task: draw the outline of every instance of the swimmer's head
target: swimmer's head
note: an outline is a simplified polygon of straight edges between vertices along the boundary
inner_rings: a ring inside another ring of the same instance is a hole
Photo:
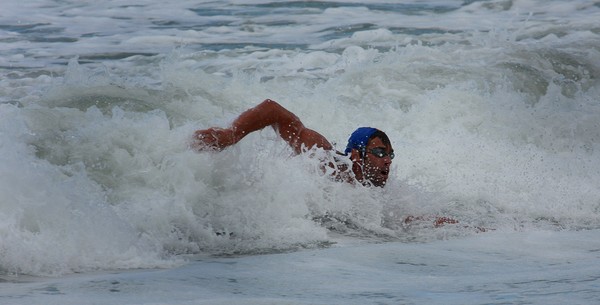
[[[369,182],[373,185],[382,187],[386,184],[389,174],[389,169],[394,155],[390,140],[385,133],[375,128],[367,127],[360,127],[351,134],[345,152],[346,155],[350,154],[351,159],[353,163],[353,171],[357,179],[362,182]]]

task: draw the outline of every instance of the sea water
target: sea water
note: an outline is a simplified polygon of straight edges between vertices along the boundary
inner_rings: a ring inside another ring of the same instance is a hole
[[[491,0],[487,1],[157,1],[145,0],[102,1],[2,0],[0,12],[0,304],[594,304],[600,300],[600,4],[596,1]],[[188,147],[194,130],[213,126],[226,127],[237,115],[267,98],[274,99],[343,150],[349,134],[359,126],[374,126],[388,133],[396,154],[386,188],[370,188],[335,182],[321,172],[317,160],[293,152],[270,127],[247,136],[240,143],[221,152],[194,152]],[[460,222],[435,228],[432,219],[437,216],[449,217]],[[407,216],[421,217],[407,224]]]

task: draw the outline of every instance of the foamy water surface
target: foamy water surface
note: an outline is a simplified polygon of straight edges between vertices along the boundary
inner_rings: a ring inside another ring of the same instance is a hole
[[[191,257],[272,253],[385,242],[425,245],[447,241],[468,243],[499,234],[581,232],[600,229],[600,122],[600,25],[600,5],[592,1],[395,1],[360,2],[356,1],[180,1],[168,4],[158,1],[4,1],[0,6],[0,216],[0,273],[11,279],[23,275],[44,276],[104,270],[182,266]],[[267,98],[274,99],[299,116],[307,126],[320,132],[342,150],[350,133],[359,126],[374,126],[387,132],[396,152],[389,183],[384,189],[359,187],[336,182],[321,174],[317,160],[297,155],[270,129],[256,132],[221,153],[196,153],[187,146],[194,129],[228,125],[238,114]],[[431,221],[403,222],[410,215],[441,215],[459,220],[459,224],[435,228]]]

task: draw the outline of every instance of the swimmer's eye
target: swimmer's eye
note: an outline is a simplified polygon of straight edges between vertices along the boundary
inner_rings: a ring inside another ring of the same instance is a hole
[[[395,157],[395,156],[393,151],[389,153],[386,152],[384,148],[375,148],[368,151],[368,152],[374,155],[379,158],[383,158],[389,155],[391,160],[392,159]]]

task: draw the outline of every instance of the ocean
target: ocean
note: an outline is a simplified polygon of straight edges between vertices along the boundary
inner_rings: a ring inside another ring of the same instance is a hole
[[[42,0],[0,2],[0,304],[564,304],[597,304],[600,300],[600,25],[600,2],[545,0],[270,1]],[[320,171],[319,161],[304,155],[296,156],[270,127],[246,136],[241,142],[220,152],[196,152],[189,148],[193,131],[214,126],[226,127],[241,113],[269,97],[296,114],[308,128],[315,129],[342,151],[351,132],[362,125],[379,128],[389,135],[396,154],[386,188],[366,187],[334,181]],[[434,217],[450,217],[459,223],[434,226]]]

